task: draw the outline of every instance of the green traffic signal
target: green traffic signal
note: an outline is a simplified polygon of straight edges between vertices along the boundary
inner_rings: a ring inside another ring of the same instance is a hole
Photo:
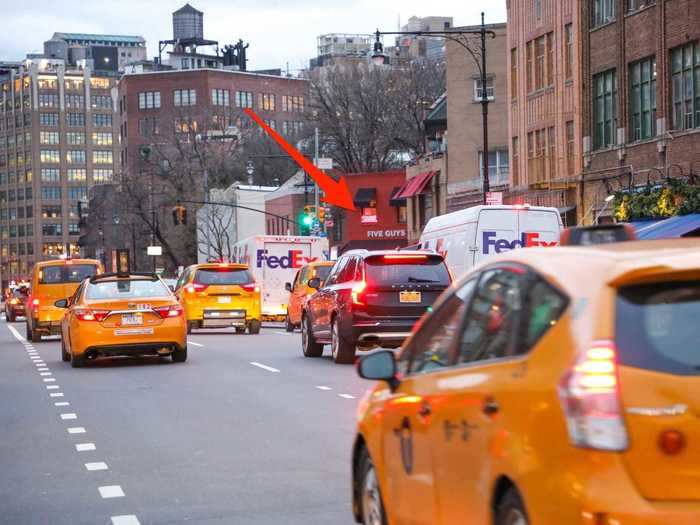
[[[302,224],[306,226],[310,226],[312,224],[313,220],[313,218],[312,217],[308,215],[304,215],[302,219]]]

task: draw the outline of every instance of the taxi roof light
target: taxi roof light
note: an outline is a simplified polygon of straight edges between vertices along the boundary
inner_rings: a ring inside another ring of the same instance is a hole
[[[629,442],[626,426],[622,415],[616,359],[615,347],[613,341],[595,341],[591,347],[579,357],[573,368],[564,375],[559,386],[559,394],[566,418],[570,439],[575,446],[600,450],[621,451],[626,449]]]

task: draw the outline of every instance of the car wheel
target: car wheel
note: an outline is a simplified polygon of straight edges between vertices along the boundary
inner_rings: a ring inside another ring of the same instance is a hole
[[[6,322],[15,322],[16,318],[12,313],[6,313]]]
[[[84,355],[76,356],[78,355],[72,354],[70,357],[71,367],[74,368],[82,368],[85,362],[85,359]]]
[[[378,481],[376,470],[370,457],[366,449],[363,449],[360,461],[360,495],[361,517],[363,525],[386,525],[387,521]]]
[[[31,333],[30,337],[32,342],[35,343],[41,342],[41,334],[35,330],[32,330]]]
[[[244,327],[235,327],[235,332],[238,334],[243,334],[246,332],[246,328]]]
[[[260,321],[256,320],[251,320],[248,325],[248,330],[249,334],[253,334],[253,335],[261,333],[260,332],[261,325]]]
[[[528,525],[529,521],[526,510],[519,494],[514,488],[510,488],[501,499],[496,509],[496,525]]]
[[[336,364],[352,364],[355,359],[355,354],[356,346],[350,343],[340,334],[337,320],[333,318],[331,332],[331,342],[332,356]]]
[[[288,332],[293,332],[295,328],[295,324],[291,323],[288,313],[287,316],[285,318],[285,331]]]
[[[188,335],[191,334],[195,323],[191,321],[187,321],[187,333]]]
[[[181,363],[186,361],[187,359],[187,348],[186,346],[183,348],[177,348],[173,351],[171,355],[173,362]]]
[[[66,348],[63,337],[61,339],[61,354],[62,360],[63,362],[67,362],[71,361],[71,357],[69,353],[66,350]]]
[[[25,337],[27,340],[31,340],[32,338],[32,331],[29,325],[29,324],[28,320],[25,325]]]
[[[323,353],[323,345],[316,342],[312,332],[311,322],[308,316],[302,316],[302,345],[303,355],[306,357],[320,357]]]

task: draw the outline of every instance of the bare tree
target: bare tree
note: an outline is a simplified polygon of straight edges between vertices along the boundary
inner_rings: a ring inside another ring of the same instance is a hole
[[[233,253],[233,248],[231,240],[232,227],[234,226],[234,214],[232,209],[226,206],[209,205],[200,209],[197,218],[197,227],[198,237],[202,242],[199,243],[198,250],[201,255],[209,255],[216,259],[223,260],[231,260]],[[210,247],[210,253],[207,253],[207,243]]]
[[[442,62],[425,60],[411,62],[401,67],[376,66],[370,63],[346,63],[319,69],[311,80],[310,120],[319,127],[322,140],[323,156],[331,156],[339,169],[346,172],[379,171],[400,166],[424,152],[423,135],[423,123],[426,106],[436,100],[445,90],[445,68]]]

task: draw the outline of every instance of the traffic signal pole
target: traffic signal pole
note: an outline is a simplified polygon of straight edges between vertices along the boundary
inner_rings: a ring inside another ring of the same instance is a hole
[[[318,184],[314,181],[314,200],[316,217],[316,221],[319,222],[319,212],[318,214],[319,206],[319,188]],[[314,163],[318,168],[319,150],[319,131],[317,127],[315,129],[315,154]],[[319,227],[320,229],[320,222]]]

